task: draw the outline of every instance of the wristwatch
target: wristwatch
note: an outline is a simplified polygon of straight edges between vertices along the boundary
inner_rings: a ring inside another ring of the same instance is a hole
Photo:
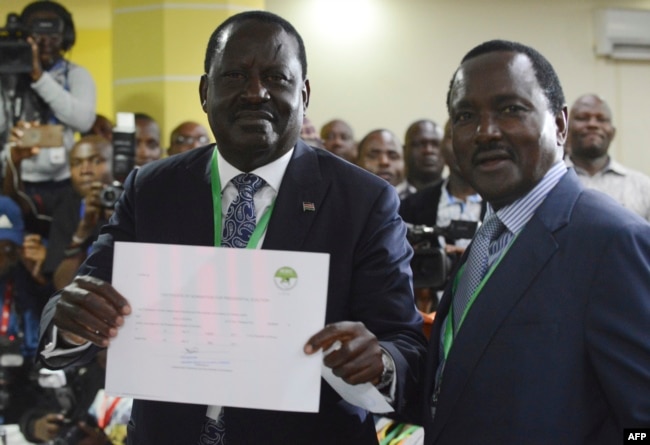
[[[395,371],[395,367],[394,362],[392,358],[386,351],[382,350],[382,361],[384,369],[380,378],[380,382],[375,386],[379,389],[385,388],[391,384]]]

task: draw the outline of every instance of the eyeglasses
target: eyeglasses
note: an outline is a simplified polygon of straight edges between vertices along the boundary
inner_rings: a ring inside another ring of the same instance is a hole
[[[200,137],[188,136],[178,135],[173,140],[174,144],[183,145],[194,145],[197,141],[200,145],[204,145],[210,142],[208,136],[198,136]]]

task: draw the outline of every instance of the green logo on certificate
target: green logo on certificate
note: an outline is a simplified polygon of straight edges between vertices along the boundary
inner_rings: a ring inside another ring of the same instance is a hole
[[[278,288],[285,290],[291,289],[296,285],[298,277],[296,272],[294,269],[285,266],[277,270],[274,277],[274,280]]]

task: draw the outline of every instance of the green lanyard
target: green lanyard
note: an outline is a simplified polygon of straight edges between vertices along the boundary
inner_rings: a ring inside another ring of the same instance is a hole
[[[518,233],[507,245],[498,259],[490,268],[473,293],[467,305],[459,322],[458,330],[460,328],[469,310],[473,304],[476,298],[503,258],[517,237]],[[453,305],[452,305],[446,318],[445,325],[445,330],[443,339],[444,357],[446,361],[454,339],[453,318]],[[453,289],[454,295],[458,284],[459,278],[464,273],[465,265],[464,263],[456,275],[453,285]]]
[[[213,151],[211,162],[211,184],[213,200],[214,224],[214,243],[216,247],[221,247],[222,229],[222,209],[221,186],[218,164],[217,148],[215,147]],[[274,206],[275,199],[269,208],[265,211],[251,236],[246,247],[248,249],[255,249],[268,226]]]

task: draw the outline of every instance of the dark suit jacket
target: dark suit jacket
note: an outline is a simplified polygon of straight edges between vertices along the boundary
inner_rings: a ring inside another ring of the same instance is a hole
[[[423,363],[425,340],[421,333],[421,318],[415,309],[411,287],[409,262],[412,252],[405,239],[405,227],[398,215],[398,199],[394,190],[388,183],[322,150],[312,149],[299,140],[282,182],[263,244],[264,249],[322,252],[331,254],[326,323],[345,320],[362,321],[377,337],[396,362],[398,410],[417,409],[417,393],[418,366]],[[192,245],[213,245],[213,216],[209,169],[212,147],[203,147],[148,165],[133,173],[126,182],[126,190],[109,225],[104,230],[81,271],[106,280],[111,280],[112,245],[115,240]],[[373,419],[368,413],[343,401],[324,381],[321,392],[320,414],[293,413],[230,408],[226,410],[228,444],[268,443],[288,444],[313,443],[362,444],[376,443]],[[195,445],[206,413],[206,406],[135,400],[128,443],[142,445]],[[303,211],[303,202],[314,203],[315,211]],[[42,323],[48,323],[52,316],[46,311]],[[50,367],[64,364],[52,359]]]
[[[512,245],[474,303],[451,348],[445,368],[435,417],[430,421],[430,404],[439,354],[441,324],[447,315],[450,303],[449,288],[444,295],[432,330],[424,389],[428,418],[425,440],[426,444],[495,444],[586,445],[623,443],[623,428],[650,426],[650,225],[602,194],[584,190],[571,169],[550,193]]]
[[[438,206],[442,192],[442,186],[445,182],[442,180],[417,192],[402,199],[400,203],[399,214],[405,222],[415,225],[425,225],[431,227],[436,226]]]

